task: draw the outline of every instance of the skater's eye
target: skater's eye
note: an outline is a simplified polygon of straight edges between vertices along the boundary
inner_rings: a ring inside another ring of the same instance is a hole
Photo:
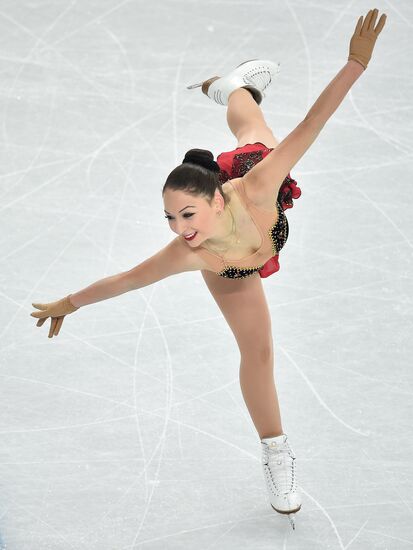
[[[193,213],[185,213],[183,216],[187,218],[188,218],[194,215]],[[166,215],[165,218],[168,219],[173,219],[172,216],[170,216]]]

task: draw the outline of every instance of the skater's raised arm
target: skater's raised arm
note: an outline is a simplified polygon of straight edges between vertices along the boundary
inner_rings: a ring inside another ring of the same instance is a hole
[[[44,304],[36,303],[31,304],[39,310],[32,312],[31,316],[38,319],[37,326],[41,326],[50,316],[51,322],[48,338],[58,335],[65,316],[76,311],[83,306],[105,300],[149,285],[175,274],[183,272],[199,270],[198,258],[188,246],[183,242],[181,238],[177,237],[157,253],[131,269],[105,278],[97,281],[85,288],[58,301]]]
[[[280,187],[286,176],[313,143],[326,123],[342,102],[348,92],[356,81],[365,70],[371,57],[376,40],[385,23],[386,15],[382,14],[375,28],[378,9],[369,11],[364,20],[360,16],[350,43],[348,61],[324,90],[309,111],[302,122],[263,160],[251,169],[244,177],[244,183],[250,197],[259,201],[268,201],[269,197],[277,196]]]

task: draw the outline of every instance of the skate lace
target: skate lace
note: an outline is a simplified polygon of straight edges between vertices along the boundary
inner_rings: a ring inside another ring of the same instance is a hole
[[[295,457],[291,450],[288,446],[280,446],[274,447],[269,446],[264,450],[263,461],[264,465],[267,466],[266,471],[267,475],[269,475],[277,491],[281,494],[287,494],[296,490],[295,467]]]
[[[261,90],[265,90],[271,81],[271,76],[269,72],[264,68],[260,72],[255,69],[244,76],[244,77],[251,85],[256,86],[258,85]]]

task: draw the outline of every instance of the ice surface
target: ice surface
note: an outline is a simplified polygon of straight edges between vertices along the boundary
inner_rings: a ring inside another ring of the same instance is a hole
[[[413,548],[412,327],[413,270],[412,177],[412,45],[413,4],[407,0],[377,4],[388,20],[367,68],[309,150],[291,172],[303,193],[287,213],[291,235],[280,256],[281,271],[262,281],[271,314],[275,356],[275,377],[285,432],[297,456],[298,485],[303,495],[303,507],[296,517],[296,531],[269,506],[262,471],[259,439],[242,397],[238,375],[240,355],[235,338],[199,272],[183,273],[122,296],[89,306],[66,318],[58,338],[47,339],[48,323],[38,329],[30,316],[32,302],[52,302],[101,278],[129,269],[151,256],[175,237],[164,217],[161,190],[167,176],[191,147],[210,149],[216,155],[238,145],[226,124],[226,109],[186,86],[229,71],[245,60],[263,58],[281,62],[281,71],[262,103],[263,114],[279,141],[295,128],[328,83],[347,62],[349,42],[358,17],[375,5],[364,2],[250,1],[20,1],[5,0],[0,7],[1,68],[0,335],[0,548],[10,550],[300,549],[401,550]]]

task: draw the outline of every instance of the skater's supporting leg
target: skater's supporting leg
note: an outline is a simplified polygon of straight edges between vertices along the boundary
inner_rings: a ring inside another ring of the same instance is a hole
[[[280,435],[284,433],[282,428],[278,398],[275,385],[273,368],[274,362],[272,352],[265,358],[261,350],[255,350],[257,351],[242,355],[240,369],[240,383],[243,396],[253,422],[261,439]]]
[[[231,131],[238,141],[237,147],[250,143],[260,142],[270,148],[275,148],[279,143],[274,136],[272,131],[267,125],[260,107],[254,100],[249,91],[243,88],[239,88],[230,94],[227,109],[227,122]]]
[[[236,280],[223,278],[207,270],[200,271],[206,283],[217,304],[221,310],[235,337],[241,354],[240,381],[244,399],[255,427],[261,439],[267,437],[281,435],[283,432],[273,370],[273,347],[270,315],[264,292],[261,278],[257,276]]]

